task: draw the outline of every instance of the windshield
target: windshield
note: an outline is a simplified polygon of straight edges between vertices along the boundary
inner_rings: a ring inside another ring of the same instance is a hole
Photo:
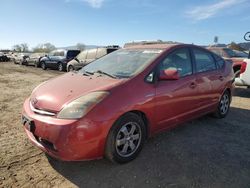
[[[156,58],[162,51],[163,50],[155,49],[122,49],[109,54],[87,65],[82,69],[81,68],[80,72],[89,72],[93,73],[101,71],[117,77],[123,77],[127,78],[133,76],[138,73],[142,71],[147,65],[152,62],[152,60]]]

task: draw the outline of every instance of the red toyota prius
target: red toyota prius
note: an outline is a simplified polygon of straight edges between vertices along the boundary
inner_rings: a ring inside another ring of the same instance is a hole
[[[78,72],[71,72],[45,82],[34,89],[31,95],[23,104],[22,123],[29,138],[35,145],[53,157],[67,161],[87,160],[105,157],[114,162],[125,163],[134,159],[140,152],[146,139],[154,134],[166,130],[186,121],[211,113],[220,118],[224,118],[228,113],[230,106],[234,77],[232,65],[213,53],[203,48],[193,45],[160,43],[162,44],[143,44],[133,45],[114,52],[86,66]]]

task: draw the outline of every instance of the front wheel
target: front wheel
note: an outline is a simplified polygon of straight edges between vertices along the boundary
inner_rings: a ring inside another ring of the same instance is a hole
[[[41,62],[41,68],[44,70],[48,69],[47,68],[45,62]]]
[[[62,72],[63,70],[63,64],[62,63],[58,63],[58,71]]]
[[[73,66],[71,64],[68,68],[68,72],[73,72],[75,70]]]
[[[137,157],[137,156],[140,152],[142,148],[146,138],[146,128],[144,123],[141,117],[136,114],[132,113],[127,113],[118,120],[112,127],[108,135],[108,136],[106,144],[105,153],[106,158],[107,158],[113,162],[122,163],[126,163],[131,161]]]
[[[217,110],[215,113],[215,116],[218,118],[222,118],[226,117],[229,111],[230,107],[230,93],[227,91],[225,91],[223,95],[222,95],[218,105]]]

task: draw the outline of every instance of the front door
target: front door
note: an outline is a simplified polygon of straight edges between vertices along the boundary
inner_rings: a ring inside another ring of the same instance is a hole
[[[184,119],[192,116],[190,115],[196,111],[199,100],[199,96],[197,93],[197,87],[196,78],[193,72],[193,67],[190,52],[188,48],[180,48],[169,54],[160,64],[160,70],[164,70],[174,68],[178,70],[180,78],[177,80],[166,80],[158,81],[156,88],[156,116],[158,124],[158,129],[164,129],[170,127],[170,125],[174,125]]]

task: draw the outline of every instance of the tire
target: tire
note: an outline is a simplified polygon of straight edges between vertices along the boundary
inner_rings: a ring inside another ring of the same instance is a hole
[[[75,70],[73,66],[71,64],[68,68],[68,72],[71,72]]]
[[[45,62],[41,62],[41,68],[44,70],[48,69],[47,68]]]
[[[136,158],[140,152],[142,148],[146,138],[146,128],[145,124],[141,118],[141,117],[136,114],[132,113],[127,113],[117,120],[112,127],[109,132],[105,148],[105,157],[111,161],[115,163],[120,163],[120,164],[129,162]]]
[[[58,63],[58,71],[62,72],[63,70],[63,64],[62,63]]]
[[[229,92],[227,91],[225,91],[221,97],[221,98],[218,105],[216,112],[214,113],[215,117],[221,119],[221,118],[225,118],[227,115],[229,111],[230,107],[231,97]]]

